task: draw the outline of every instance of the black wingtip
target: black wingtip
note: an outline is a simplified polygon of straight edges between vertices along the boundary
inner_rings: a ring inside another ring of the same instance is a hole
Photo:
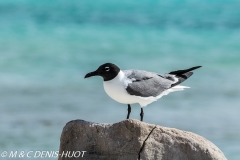
[[[197,66],[192,68],[193,70],[196,69],[203,67],[201,66]]]
[[[197,66],[184,70],[179,70],[170,72],[169,74],[178,75],[180,75],[191,71],[199,68],[203,66]]]

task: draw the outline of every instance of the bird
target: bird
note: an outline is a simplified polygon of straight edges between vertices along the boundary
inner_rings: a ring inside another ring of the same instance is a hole
[[[196,66],[188,69],[182,70],[178,70],[174,71],[164,74],[160,74],[152,72],[141,70],[132,69],[128,70],[122,70],[116,65],[112,63],[106,63],[99,66],[95,71],[87,73],[84,78],[88,78],[94,76],[101,76],[103,79],[103,86],[105,91],[109,97],[118,102],[123,104],[127,104],[128,108],[127,118],[128,120],[131,112],[131,104],[139,103],[141,108],[140,117],[141,121],[143,121],[144,114],[143,107],[145,107],[151,103],[157,100],[163,96],[169,94],[170,92],[181,91],[185,89],[191,87],[183,86],[178,85],[190,77],[194,72],[190,72],[203,66]]]

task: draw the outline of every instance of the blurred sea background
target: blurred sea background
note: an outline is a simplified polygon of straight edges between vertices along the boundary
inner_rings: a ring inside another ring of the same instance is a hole
[[[0,7],[0,134],[0,152],[13,150],[22,151],[39,150],[58,151],[62,128],[69,120],[80,119],[102,123],[114,123],[125,119],[127,114],[127,105],[117,103],[108,97],[104,91],[101,77],[84,79],[85,74],[96,69],[100,65],[106,62],[116,63],[121,69],[140,69],[160,73],[165,73],[176,70],[202,65],[191,78],[184,82],[183,85],[192,87],[184,91],[172,93],[149,105],[145,110],[144,122],[147,122],[197,133],[211,141],[222,150],[228,160],[240,160],[240,18],[240,1],[234,0],[129,0],[93,0],[73,0],[69,1],[63,0],[0,0]],[[139,119],[140,108],[138,104],[133,104],[131,118]]]

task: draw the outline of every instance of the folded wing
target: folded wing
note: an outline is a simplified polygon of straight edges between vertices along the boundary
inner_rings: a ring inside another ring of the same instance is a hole
[[[155,73],[137,70],[126,70],[125,72],[124,70],[126,77],[132,81],[130,82],[126,88],[127,92],[131,95],[139,96],[144,97],[152,97],[150,96],[156,97],[161,94],[161,93],[167,89],[171,88],[171,85],[175,82],[159,75]]]
[[[126,78],[130,80],[131,83],[128,83],[126,89],[129,94],[132,95],[144,97],[152,97],[150,96],[156,97],[160,95],[163,92],[181,83],[191,76],[193,73],[191,71],[201,67],[202,66],[197,66],[184,70],[172,71],[172,72],[165,74],[160,74],[138,70],[125,70],[124,72],[126,76]]]

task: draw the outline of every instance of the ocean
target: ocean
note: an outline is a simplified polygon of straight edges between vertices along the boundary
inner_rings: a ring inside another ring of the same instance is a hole
[[[98,77],[84,79],[85,74],[96,69],[100,65],[107,62],[115,63],[122,69],[138,69],[161,73],[167,73],[171,71],[188,68],[199,65],[204,66],[195,71],[193,76],[182,84],[192,88],[179,92],[172,93],[147,106],[144,110],[144,118],[145,122],[192,132],[200,135],[211,141],[222,150],[228,160],[240,160],[240,154],[240,49],[240,1],[234,0],[167,0],[162,1],[154,0],[123,0],[119,1],[113,0],[100,1],[78,0],[67,1],[63,0],[23,0],[19,1],[11,0],[0,0],[0,7],[0,132],[0,152],[7,151],[35,151],[39,150],[52,151],[58,151],[62,129],[69,120],[80,119],[101,123],[113,123],[121,121],[127,117],[127,105],[121,104],[114,101],[107,96],[103,89],[102,79]],[[139,104],[133,104],[131,118],[139,119],[140,109]]]

